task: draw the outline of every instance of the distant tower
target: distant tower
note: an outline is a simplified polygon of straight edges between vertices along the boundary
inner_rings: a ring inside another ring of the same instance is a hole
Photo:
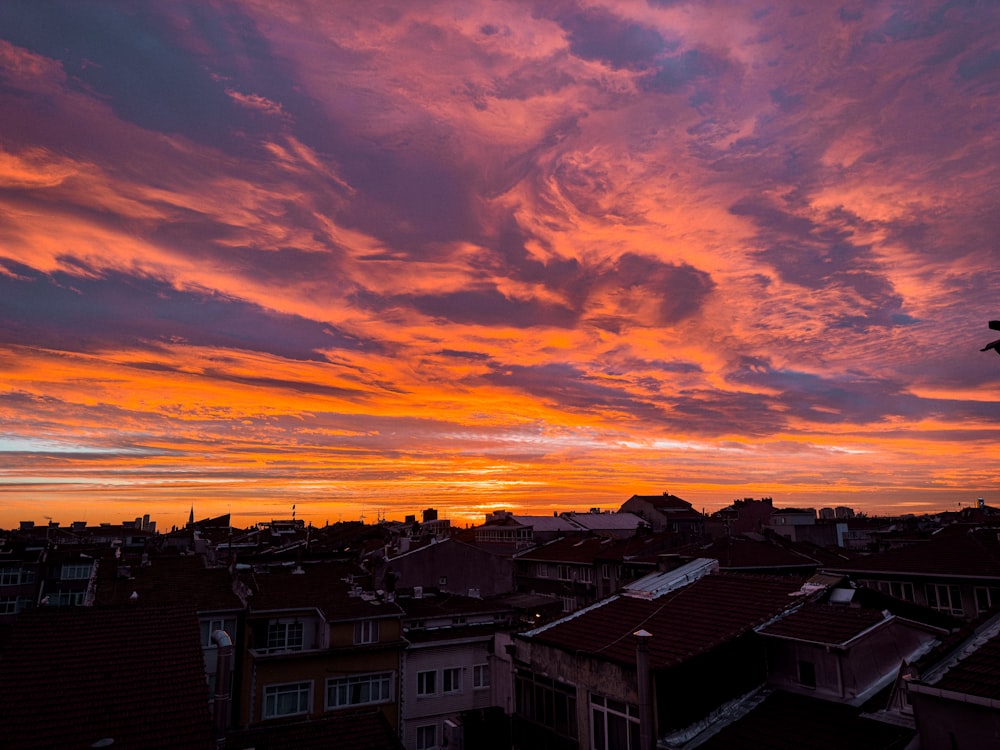
[[[188,522],[188,527],[193,527],[194,525],[194,518],[193,505],[192,503],[190,510]]]

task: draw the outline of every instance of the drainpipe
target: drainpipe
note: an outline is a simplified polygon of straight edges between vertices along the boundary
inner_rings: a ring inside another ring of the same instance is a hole
[[[231,638],[224,630],[219,629],[212,632],[211,641],[217,645],[216,680],[213,713],[217,745],[224,744],[228,727],[231,701],[230,691],[233,654],[233,646]]]
[[[652,634],[645,630],[639,630],[634,633],[636,640],[636,660],[639,703],[639,719],[640,741],[639,750],[655,750],[655,737],[650,663],[649,644]]]

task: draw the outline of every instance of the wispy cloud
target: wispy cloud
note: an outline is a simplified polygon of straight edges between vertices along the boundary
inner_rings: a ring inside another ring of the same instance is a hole
[[[751,7],[739,2],[515,3],[291,3],[248,0],[215,7],[8,3],[0,11],[0,363],[0,432],[11,447],[0,473],[12,523],[44,502],[71,511],[82,497],[153,504],[180,520],[193,498],[217,510],[292,499],[354,516],[362,503],[461,508],[616,505],[634,492],[668,489],[709,508],[755,492],[792,504],[845,503],[883,509],[990,494],[989,458],[1000,432],[1000,366],[978,350],[996,308],[998,151],[997,8],[937,2]]]

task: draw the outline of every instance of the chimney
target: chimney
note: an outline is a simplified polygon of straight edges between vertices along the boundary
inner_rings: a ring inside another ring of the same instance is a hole
[[[231,700],[230,689],[233,654],[233,647],[231,638],[226,631],[219,629],[212,632],[211,641],[217,645],[216,679],[213,712],[217,743],[220,747],[224,744],[229,723],[230,705]]]
[[[640,735],[639,750],[656,750],[653,708],[649,645],[652,634],[647,631],[642,629],[633,633],[636,639],[636,660],[639,703],[639,731]]]

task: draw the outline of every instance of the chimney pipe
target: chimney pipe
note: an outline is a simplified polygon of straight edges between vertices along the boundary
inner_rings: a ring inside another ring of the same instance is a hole
[[[636,639],[636,660],[639,703],[639,723],[640,739],[639,750],[655,750],[655,736],[650,663],[649,644],[652,634],[642,629],[633,633]]]
[[[217,742],[220,746],[224,744],[229,723],[229,719],[231,699],[230,691],[233,654],[233,646],[231,638],[226,631],[218,629],[212,632],[211,640],[218,646],[216,669],[216,677],[213,713]]]

